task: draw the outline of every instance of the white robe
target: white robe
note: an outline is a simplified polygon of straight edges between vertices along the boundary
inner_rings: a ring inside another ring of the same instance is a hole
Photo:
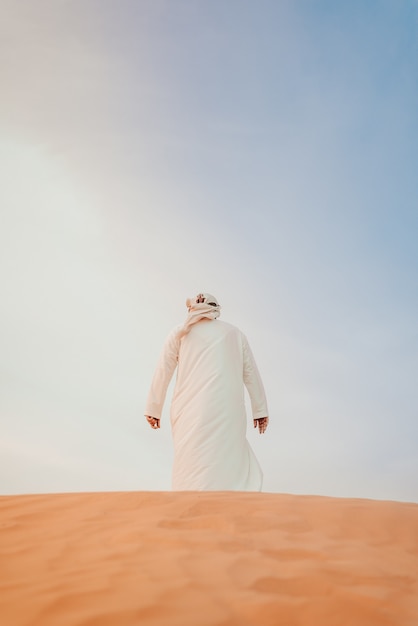
[[[178,364],[178,369],[171,409],[171,420],[174,448],[174,461],[172,486],[174,490],[238,490],[261,491],[263,474],[246,437],[246,415],[244,399],[244,383],[250,395],[253,418],[260,418],[268,415],[266,399],[261,379],[247,340],[239,329],[223,321],[204,319],[195,324],[181,341],[177,337],[179,327],[173,330],[167,339],[152,382],[144,414],[160,419],[168,385]]]

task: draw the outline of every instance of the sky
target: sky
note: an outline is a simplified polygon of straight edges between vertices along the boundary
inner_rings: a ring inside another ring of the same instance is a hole
[[[249,340],[265,385],[271,426],[262,437],[252,429],[248,402],[248,438],[264,470],[264,491],[397,500],[418,502],[418,183],[418,5],[416,0],[355,0],[339,4],[330,0],[36,0],[2,0],[0,7],[0,296],[0,494],[125,490],[170,490],[172,453],[169,419],[171,385],[159,431],[150,430],[143,416],[146,395],[164,340],[171,329],[186,318],[185,299],[202,291],[213,293],[222,305],[222,319],[239,327]]]

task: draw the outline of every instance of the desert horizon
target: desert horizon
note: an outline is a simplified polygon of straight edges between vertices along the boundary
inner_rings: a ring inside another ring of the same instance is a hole
[[[0,497],[2,570],[0,576],[0,613],[6,626],[133,626],[137,624],[160,626],[251,626],[313,626],[318,624],[333,626],[415,626],[418,619],[418,503],[248,492],[129,492],[70,493],[5,496]]]

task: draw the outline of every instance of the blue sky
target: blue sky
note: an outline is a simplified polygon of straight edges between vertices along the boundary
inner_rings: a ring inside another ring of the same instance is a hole
[[[142,413],[148,386],[165,335],[185,317],[184,299],[202,290],[214,293],[223,306],[222,318],[239,326],[247,334],[266,385],[272,424],[265,437],[248,434],[265,473],[265,490],[270,491],[413,500],[418,498],[417,285],[417,148],[418,4],[414,1],[384,2],[160,1],[5,2],[1,8],[0,197],[2,225],[0,236],[3,293],[1,351],[1,493],[122,489],[170,489],[171,440],[168,425],[156,434],[144,424]]]

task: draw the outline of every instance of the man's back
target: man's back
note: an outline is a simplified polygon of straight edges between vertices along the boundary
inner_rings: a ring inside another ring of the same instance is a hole
[[[237,328],[230,324],[216,320],[203,320],[193,326],[187,336],[182,339],[179,350],[177,379],[174,393],[173,404],[176,414],[179,410],[191,412],[195,420],[202,411],[207,414],[207,405],[216,407],[217,413],[225,411],[224,407],[240,406],[243,412],[244,400],[243,371],[243,335]]]

